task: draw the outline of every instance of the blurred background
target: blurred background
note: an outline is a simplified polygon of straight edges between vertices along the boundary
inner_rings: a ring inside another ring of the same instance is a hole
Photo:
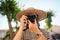
[[[18,12],[30,7],[33,7],[37,9],[44,10],[47,14],[47,18],[46,19],[39,22],[41,30],[42,29],[44,29],[49,31],[53,36],[54,40],[55,40],[59,39],[60,40],[60,31],[59,32],[60,28],[60,7],[59,3],[60,5],[60,0],[0,0],[0,40],[10,40],[8,39],[12,40],[13,36],[15,35],[20,24],[17,20],[16,17],[16,15]],[[57,35],[57,36],[56,37],[56,35]]]

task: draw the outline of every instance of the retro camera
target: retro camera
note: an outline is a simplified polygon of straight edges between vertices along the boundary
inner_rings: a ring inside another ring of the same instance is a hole
[[[30,22],[34,23],[34,20],[38,17],[35,15],[25,15],[29,18],[26,19],[31,21]],[[25,31],[27,29],[29,29],[28,24],[26,24],[26,29],[22,30]]]
[[[38,18],[35,16],[37,15],[25,15],[29,18],[26,19],[29,20],[33,23],[34,23],[34,19]]]

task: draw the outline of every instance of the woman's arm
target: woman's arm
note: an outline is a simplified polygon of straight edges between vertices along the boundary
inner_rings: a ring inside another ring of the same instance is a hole
[[[47,39],[40,30],[36,31],[38,32],[38,36],[39,40],[47,40]]]
[[[13,40],[21,40],[23,31],[23,26],[20,26],[20,27],[16,35]]]
[[[20,19],[21,24],[19,29],[16,35],[13,40],[21,40],[23,31],[25,24],[27,24],[27,18],[24,14]]]
[[[39,39],[40,40],[46,40],[46,38],[43,34],[39,29],[37,23],[36,19],[34,23],[31,23],[28,19],[29,25],[29,30],[35,33],[35,35],[36,33]]]

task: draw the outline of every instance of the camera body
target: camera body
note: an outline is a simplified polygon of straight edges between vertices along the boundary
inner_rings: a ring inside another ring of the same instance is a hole
[[[36,15],[25,15],[29,18],[26,19],[29,20],[33,23],[35,22],[33,21],[37,18]]]

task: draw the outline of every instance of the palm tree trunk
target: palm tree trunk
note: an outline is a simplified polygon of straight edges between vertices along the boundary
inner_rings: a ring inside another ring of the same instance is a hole
[[[10,35],[10,40],[13,40],[13,29],[11,23],[12,22],[8,20],[9,29]]]

